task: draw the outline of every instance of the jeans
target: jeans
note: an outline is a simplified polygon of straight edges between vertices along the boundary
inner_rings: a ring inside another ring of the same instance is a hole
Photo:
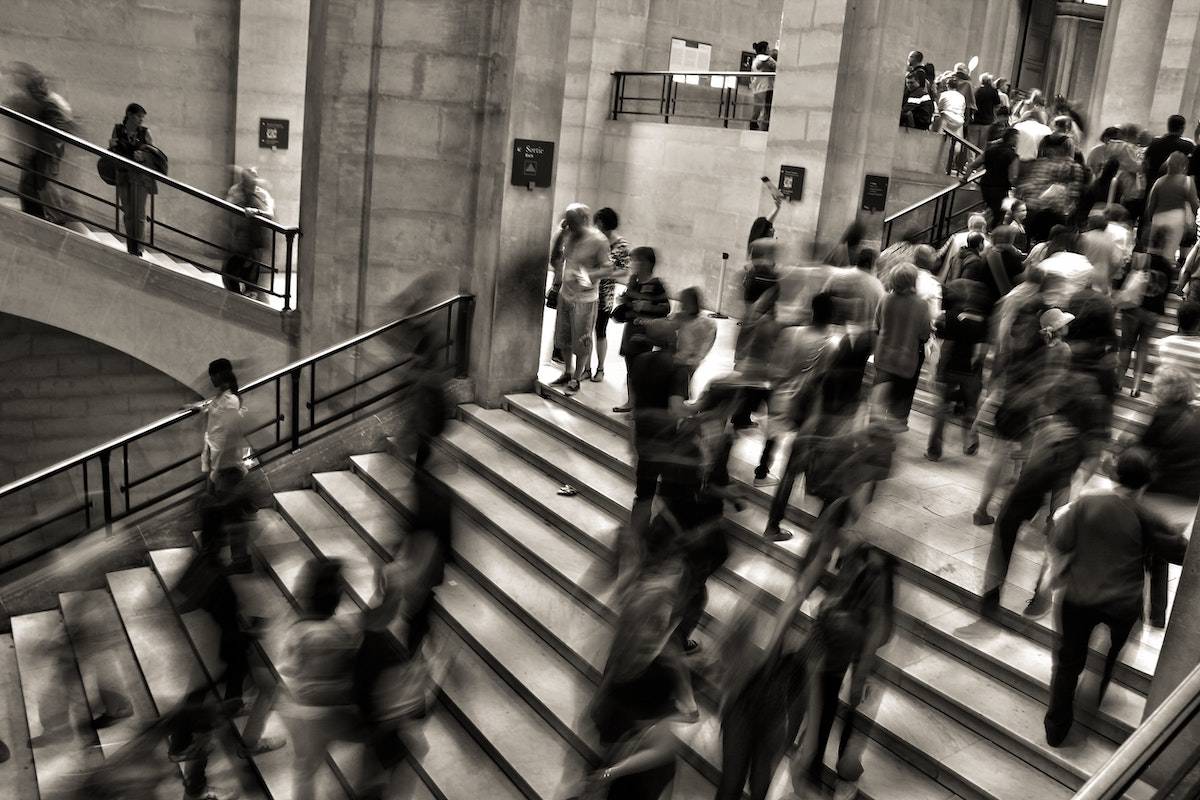
[[[783,756],[786,746],[786,730],[782,719],[764,721],[756,717],[751,709],[738,702],[732,702],[722,716],[722,773],[715,800],[734,800],[741,798],[748,777],[750,800],[765,800],[772,780],[775,767]]]
[[[935,412],[926,450],[932,455],[941,457],[945,423],[957,405],[961,403],[963,410],[960,417],[964,430],[964,447],[978,444],[978,436],[972,425],[975,416],[981,389],[982,377],[980,371],[964,372],[945,370],[939,370],[938,380],[939,402]],[[943,359],[948,354],[944,350]]]
[[[888,384],[885,404],[885,408],[888,415],[902,423],[907,424],[925,358],[924,346],[921,345],[918,352],[917,366],[913,376],[905,377],[877,368],[875,379],[875,385]]]
[[[1138,618],[1138,607],[1124,609],[1082,605],[1064,598],[1061,609],[1060,636],[1051,681],[1049,706],[1044,722],[1048,738],[1061,740],[1068,732],[1073,722],[1074,698],[1079,678],[1086,664],[1089,639],[1094,629],[1102,624],[1109,628],[1111,644],[1106,657],[1100,688],[1100,699],[1104,695],[1121,650]]]

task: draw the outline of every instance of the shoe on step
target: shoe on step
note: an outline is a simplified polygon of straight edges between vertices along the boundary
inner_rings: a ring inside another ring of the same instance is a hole
[[[605,372],[603,368],[598,368],[589,380],[599,383],[604,381]]]
[[[753,481],[753,486],[760,488],[775,486],[781,481],[776,475],[767,474],[766,476],[760,477],[755,477]]]
[[[973,514],[972,518],[974,526],[986,526],[994,524],[995,518],[985,511],[977,510]]]
[[[764,533],[764,537],[769,541],[774,542],[782,542],[791,540],[793,536],[792,532],[776,528],[777,529],[769,529]]]
[[[1051,600],[1051,596],[1049,591],[1036,592],[1028,602],[1022,614],[1027,618],[1036,619],[1042,617],[1050,610]]]
[[[549,386],[563,386],[568,384],[571,380],[571,376],[567,374],[563,374],[556,379],[550,382]]]
[[[611,408],[613,413],[629,413],[632,411],[632,407],[629,405],[623,405]]]
[[[255,744],[251,746],[243,745],[238,746],[237,751],[238,757],[244,759],[281,749],[286,743],[286,738],[282,736],[261,736]]]
[[[565,393],[569,394],[573,394],[578,392],[580,388],[580,384],[579,380],[572,379],[566,384],[565,389]]]

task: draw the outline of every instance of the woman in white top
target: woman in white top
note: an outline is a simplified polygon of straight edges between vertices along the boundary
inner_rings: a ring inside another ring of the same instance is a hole
[[[958,78],[951,76],[945,80],[943,89],[937,97],[937,112],[936,119],[940,120],[940,129],[949,131],[960,134],[965,123],[966,107],[965,97],[957,90]]]
[[[750,79],[750,87],[753,98],[753,109],[750,124],[750,130],[767,130],[773,96],[773,74],[776,70],[776,60],[770,55],[768,41],[759,41],[754,44],[755,56],[751,65],[751,72],[772,74],[772,77],[756,75]]]
[[[236,470],[240,477],[246,473],[250,451],[243,429],[244,410],[240,396],[238,380],[228,359],[221,358],[211,362],[208,369],[211,382],[217,392],[216,396],[195,405],[207,416],[201,460],[201,469],[209,481],[210,489],[216,486],[219,473],[228,470]]]

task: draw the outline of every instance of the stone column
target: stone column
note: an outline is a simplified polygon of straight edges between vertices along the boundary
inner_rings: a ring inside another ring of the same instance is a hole
[[[1091,118],[1092,130],[1100,130],[1107,126],[1130,122],[1157,130],[1165,123],[1151,118],[1154,92],[1147,89],[1157,84],[1161,62],[1152,55],[1163,52],[1173,0],[1114,0],[1107,9],[1105,27],[1095,85],[1096,89]]]
[[[1190,126],[1195,124],[1200,108],[1200,6],[1200,0],[1174,0],[1156,81],[1151,116],[1151,126],[1163,126],[1168,115],[1179,113],[1187,116]]]
[[[554,0],[510,0],[498,3],[492,37],[492,57],[481,140],[473,261],[469,288],[477,296],[469,367],[477,402],[495,406],[506,393],[531,389],[538,369],[549,236],[554,218],[553,189],[530,189],[508,183],[513,138],[554,140],[561,129],[568,40],[571,33],[571,6]]]

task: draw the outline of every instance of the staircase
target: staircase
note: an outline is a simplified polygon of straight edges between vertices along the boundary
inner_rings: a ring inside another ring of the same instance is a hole
[[[438,592],[434,636],[455,655],[435,710],[420,728],[428,745],[404,764],[396,797],[448,800],[558,798],[563,775],[574,776],[598,760],[598,745],[583,718],[606,657],[615,617],[610,587],[616,528],[627,520],[632,498],[633,461],[626,421],[607,412],[619,390],[595,383],[570,399],[548,387],[508,397],[501,409],[462,405],[438,446],[432,471],[455,498],[454,559]],[[855,529],[898,557],[897,631],[879,659],[871,733],[857,794],[843,786],[838,796],[891,800],[1016,800],[1069,798],[1139,723],[1162,634],[1144,629],[1131,639],[1100,711],[1082,714],[1063,748],[1046,747],[1041,729],[1051,669],[1052,621],[1029,621],[1019,615],[1033,582],[1036,540],[1020,542],[998,624],[977,615],[988,532],[958,520],[962,473],[983,469],[979,461],[931,464],[920,457],[927,421],[914,414],[914,432],[901,444],[895,474]],[[176,613],[167,595],[192,555],[187,548],[154,551],[147,566],[108,574],[106,590],[62,594],[57,609],[17,617],[0,643],[0,733],[14,753],[0,768],[0,785],[19,798],[59,798],[75,774],[110,759],[139,730],[177,702],[191,684],[220,674],[214,628],[204,612]],[[352,456],[346,470],[313,474],[310,488],[276,493],[274,510],[262,511],[255,551],[261,572],[233,580],[248,612],[276,620],[260,645],[260,669],[277,681],[281,635],[295,615],[294,588],[303,562],[335,556],[347,563],[348,614],[370,600],[373,570],[394,550],[411,507],[409,466],[382,452]],[[748,486],[746,510],[727,515],[730,560],[709,582],[709,601],[697,639],[709,646],[743,599],[750,599],[764,623],[789,591],[807,536],[777,545],[761,539],[770,492]],[[712,691],[700,682],[700,722],[676,727],[684,748],[673,797],[711,798],[720,770],[720,736]],[[209,770],[215,784],[240,784],[244,797],[289,798],[291,746],[244,763],[232,755],[242,720],[225,732]],[[354,750],[336,748],[319,774],[318,798],[352,798],[359,772]],[[131,715],[97,732],[88,720],[99,694],[116,690],[130,700]],[[756,441],[741,441],[731,466],[735,479],[748,484]],[[787,519],[803,529],[813,521],[811,504],[793,499]],[[1093,695],[1100,656],[1093,652],[1081,696]],[[785,768],[781,768],[770,797],[790,797]],[[819,589],[802,610],[802,628],[822,596]],[[564,481],[580,490],[573,498],[555,494]],[[275,714],[267,732],[283,732]],[[844,713],[838,724],[860,724]]]

